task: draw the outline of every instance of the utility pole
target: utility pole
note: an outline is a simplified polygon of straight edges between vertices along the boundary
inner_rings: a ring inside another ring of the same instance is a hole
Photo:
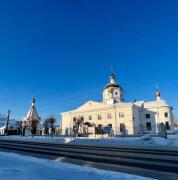
[[[8,113],[6,125],[4,134],[7,135],[8,135],[8,128],[10,115],[10,110],[8,110]]]

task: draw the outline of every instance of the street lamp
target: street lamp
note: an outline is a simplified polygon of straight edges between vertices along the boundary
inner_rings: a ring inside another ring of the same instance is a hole
[[[9,120],[10,114],[10,110],[8,110],[7,122],[6,122],[4,134],[7,135],[8,135],[8,130]]]

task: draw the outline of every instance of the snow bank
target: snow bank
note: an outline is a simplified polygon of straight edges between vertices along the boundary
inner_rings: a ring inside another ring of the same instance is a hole
[[[123,137],[103,138],[96,138],[98,139],[79,137],[81,138],[67,137],[52,137],[54,138],[42,136],[37,136],[32,138],[31,136],[26,137],[16,136],[4,136],[0,137],[0,139],[6,139],[15,140],[28,141],[43,142],[60,143],[75,144],[94,145],[98,145],[117,146],[131,146],[151,147],[155,147],[159,146],[167,148],[177,148],[178,146],[178,135],[172,135],[167,139],[166,139],[159,137],[154,137],[147,135],[146,135],[142,137]]]
[[[119,180],[117,179],[129,180],[133,179],[138,180],[143,180],[152,179],[139,176],[134,175],[130,175],[123,173],[118,173],[110,171],[96,170],[98,169],[83,167],[59,162],[51,161],[53,160],[40,159],[28,156],[19,155],[12,153],[6,153],[0,152],[0,179],[3,180],[7,180],[11,179],[16,180],[32,180],[30,179],[39,180],[80,180],[78,179],[87,180]]]

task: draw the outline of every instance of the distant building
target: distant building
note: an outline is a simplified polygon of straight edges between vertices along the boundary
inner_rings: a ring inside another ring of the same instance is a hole
[[[173,122],[173,118],[172,107],[165,100],[161,99],[161,96],[159,90],[157,90],[156,95],[156,100],[150,101],[124,102],[124,92],[121,86],[116,82],[114,74],[111,74],[109,83],[105,87],[103,93],[103,102],[88,101],[83,105],[76,109],[68,112],[61,113],[62,117],[62,134],[75,134],[76,126],[78,122],[78,131],[82,134],[99,134],[104,133],[104,131],[110,129],[114,135],[125,135],[150,134],[156,134],[160,133],[160,124],[164,123],[167,133],[174,133]]]
[[[22,128],[23,134],[27,135],[31,135],[32,131],[34,131],[33,135],[34,134],[38,134],[39,136],[40,132],[40,121],[41,119],[37,112],[35,105],[36,102],[34,98],[32,100],[32,104],[30,108],[30,109],[27,114],[22,120]],[[36,126],[34,129],[33,125],[34,127],[33,123],[37,124],[34,126]]]
[[[19,135],[20,133],[20,125],[19,121],[18,121],[14,119],[10,119],[9,122],[7,130],[7,135]],[[0,121],[0,135],[5,135],[5,131],[7,122],[7,119],[3,117],[3,119],[1,116]]]

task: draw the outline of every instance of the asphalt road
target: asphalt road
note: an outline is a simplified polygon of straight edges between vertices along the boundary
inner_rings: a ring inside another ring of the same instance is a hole
[[[84,166],[88,166],[106,170],[110,170],[119,172],[123,172],[131,174],[135,174],[147,177],[150,177],[158,179],[174,179],[178,180],[178,151],[174,150],[152,149],[137,148],[123,147],[118,148],[114,147],[94,146],[79,145],[63,144],[47,143],[37,142],[31,142],[12,140],[0,140],[0,147],[2,151],[9,151],[28,155],[56,160],[64,162],[72,163]]]

